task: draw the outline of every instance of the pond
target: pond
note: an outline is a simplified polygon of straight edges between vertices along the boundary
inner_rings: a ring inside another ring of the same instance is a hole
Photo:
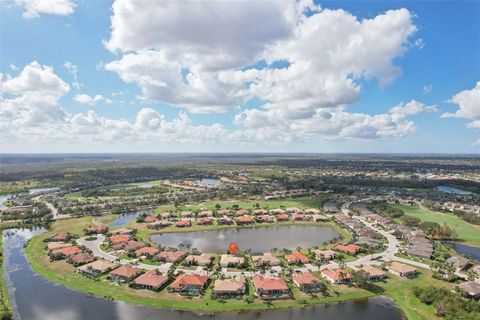
[[[127,213],[121,214],[119,214],[119,218],[118,218],[114,221],[106,225],[109,226],[114,226],[112,227],[121,226],[127,224],[135,219],[139,216],[143,214],[151,214],[153,211],[153,209],[147,209],[149,210],[144,210]]]
[[[448,193],[455,194],[465,195],[472,194],[471,192],[467,191],[452,187],[446,186],[438,186],[436,189],[440,191]]]
[[[230,242],[236,242],[239,246],[239,250],[246,250],[250,249],[254,252],[267,252],[274,248],[283,248],[294,249],[299,246],[305,248],[316,246],[329,241],[339,236],[337,232],[331,228],[314,225],[277,225],[279,226],[240,228],[228,228],[219,230],[195,232],[185,232],[156,234],[151,236],[151,240],[164,246],[180,248],[195,248],[203,252],[225,252]]]
[[[208,178],[204,178],[200,180],[196,180],[195,182],[201,185],[208,186],[220,187],[222,184],[221,180]]]
[[[456,243],[452,245],[454,246],[453,247],[456,252],[462,255],[468,256],[476,260],[479,260],[480,262],[480,248],[457,243]]]

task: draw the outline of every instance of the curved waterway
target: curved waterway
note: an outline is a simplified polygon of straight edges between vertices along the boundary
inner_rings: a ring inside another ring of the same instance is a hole
[[[242,251],[250,249],[254,252],[265,252],[275,248],[279,249],[283,248],[294,249],[299,246],[305,248],[317,246],[339,237],[339,234],[331,228],[314,225],[280,225],[265,227],[237,228],[229,228],[218,230],[195,232],[185,232],[156,234],[151,236],[151,240],[156,243],[164,246],[178,248],[182,249],[195,248],[203,252],[224,252],[228,247],[229,243],[236,242]]]
[[[149,209],[147,210],[137,211],[133,212],[120,214],[118,218],[112,222],[106,225],[109,226],[122,226],[132,221],[142,214],[151,214],[153,211],[153,209]]]
[[[53,283],[34,273],[30,267],[24,255],[23,246],[30,237],[43,232],[43,229],[36,229],[32,231],[26,229],[22,230],[8,230],[4,231],[5,276],[7,280],[9,292],[15,309],[15,319],[57,320],[78,320],[82,319],[95,320],[111,319],[116,320],[138,320],[151,319],[174,320],[197,320],[201,319],[216,320],[228,320],[232,319],[245,320],[249,319],[266,320],[325,320],[329,319],[342,320],[364,320],[403,319],[401,311],[388,298],[379,297],[326,305],[321,305],[300,309],[276,310],[261,312],[221,313],[214,315],[199,315],[193,313],[151,308],[98,298]]]

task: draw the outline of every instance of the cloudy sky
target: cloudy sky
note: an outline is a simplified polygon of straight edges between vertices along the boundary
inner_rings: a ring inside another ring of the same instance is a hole
[[[1,2],[0,91],[0,152],[331,152],[478,153],[480,149],[480,2],[416,1],[401,2],[393,1],[168,1],[6,0]]]

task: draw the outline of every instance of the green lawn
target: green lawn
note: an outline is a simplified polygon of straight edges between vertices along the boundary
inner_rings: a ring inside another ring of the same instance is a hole
[[[476,226],[458,218],[456,215],[437,212],[432,211],[422,207],[415,207],[407,205],[399,204],[393,204],[394,207],[402,209],[407,215],[411,216],[416,217],[423,221],[435,222],[443,225],[445,223],[451,228],[455,229],[459,238],[467,244],[475,245],[476,246],[480,246],[480,227]]]
[[[3,246],[2,241],[3,239],[2,230],[0,227],[0,319],[10,319],[12,316],[12,308],[9,296],[5,279],[3,277]]]

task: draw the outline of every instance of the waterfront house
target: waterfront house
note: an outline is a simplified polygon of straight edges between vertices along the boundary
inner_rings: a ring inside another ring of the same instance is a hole
[[[279,214],[278,213],[275,217],[277,221],[278,222],[282,222],[289,221],[289,216],[287,214],[283,213]]]
[[[213,219],[210,217],[205,217],[197,219],[197,224],[200,225],[209,225],[213,224]]]
[[[134,229],[124,228],[120,228],[109,232],[113,235],[131,235],[136,232],[135,231]]]
[[[374,267],[370,265],[365,265],[358,270],[360,270],[365,272],[368,277],[369,280],[372,281],[379,281],[385,278],[386,277],[386,273],[382,270],[378,268]]]
[[[229,254],[222,254],[220,259],[220,263],[221,267],[238,267],[238,266],[243,264],[245,260],[243,257],[240,257]]]
[[[112,245],[114,244],[125,243],[131,239],[131,236],[127,234],[117,234],[119,235],[114,235],[109,237],[109,240]]]
[[[187,227],[191,227],[191,221],[189,220],[180,220],[176,222],[176,227],[183,228]]]
[[[224,216],[225,217],[218,218],[217,222],[218,222],[219,225],[229,225],[233,224],[233,219],[232,219],[228,217]]]
[[[240,297],[246,292],[245,285],[245,277],[239,276],[229,279],[217,279],[214,284],[213,291],[213,295],[216,297]]]
[[[391,273],[397,276],[402,277],[408,278],[412,278],[416,276],[417,272],[416,268],[413,267],[409,265],[393,261],[391,264],[387,266],[387,270]]]
[[[473,262],[470,260],[464,257],[460,256],[452,256],[446,260],[445,263],[446,264],[451,266],[454,267],[457,272],[462,271],[468,270],[469,269],[473,266]]]
[[[143,248],[136,249],[134,253],[136,258],[138,258],[142,256],[152,257],[156,254],[157,254],[159,250],[157,248],[151,247],[141,247]]]
[[[157,270],[151,270],[146,273],[141,275],[135,279],[133,280],[135,288],[150,290],[158,291],[160,289],[168,282],[169,278],[167,275],[161,275],[157,273]]]
[[[275,218],[273,216],[267,215],[259,215],[255,217],[255,220],[259,223],[263,223],[265,222],[270,223],[275,221]]]
[[[203,253],[199,255],[190,255],[186,257],[183,263],[186,265],[190,265],[207,266],[211,264],[214,260],[216,255],[207,253]]]
[[[72,244],[64,242],[48,242],[47,245],[47,249],[49,252],[56,249],[72,246]]]
[[[465,282],[457,286],[459,288],[466,292],[471,299],[479,300],[480,298],[480,284],[475,282]]]
[[[69,241],[72,237],[73,236],[69,233],[61,232],[63,233],[58,233],[48,238],[48,241],[61,242],[65,242]]]
[[[59,260],[67,258],[76,254],[81,253],[81,251],[78,247],[74,246],[69,246],[67,247],[66,247],[55,249],[50,252],[50,257],[55,260]]]
[[[253,224],[254,222],[253,218],[249,216],[240,216],[242,217],[238,217],[236,220],[237,225],[246,225]]]
[[[292,280],[295,285],[302,291],[307,292],[314,292],[318,291],[325,286],[323,284],[317,276],[310,272],[302,272],[304,273],[297,274],[293,276],[292,275]]]
[[[213,217],[213,212],[209,210],[206,210],[199,212],[197,215],[198,218],[207,217]]]
[[[97,276],[107,272],[114,269],[119,266],[118,264],[102,259],[100,259],[81,266],[77,268],[77,271],[83,274],[90,276]]]
[[[190,211],[183,211],[182,213],[181,211],[180,217],[183,219],[188,218],[192,218],[194,215],[194,213]]]
[[[148,215],[144,217],[144,223],[152,223],[156,221],[157,220],[156,216],[152,215]]]
[[[319,260],[323,259],[326,260],[331,260],[335,258],[336,254],[337,253],[333,250],[313,250],[316,259]]]
[[[92,262],[95,260],[94,256],[89,253],[85,252],[81,253],[79,253],[71,256],[69,257],[68,262],[74,265],[75,266],[79,266],[88,263]]]
[[[280,265],[280,260],[275,255],[275,254],[268,252],[267,252],[260,255],[254,255],[252,256],[252,260],[257,267],[259,267],[263,265],[272,266],[276,266]]]
[[[339,269],[333,270],[327,268],[321,271],[322,276],[326,279],[333,284],[348,284],[352,282],[352,278],[350,273],[343,269]]]
[[[140,241],[131,240],[126,242],[123,248],[127,251],[133,251],[137,249],[145,247],[146,245],[145,243]]]
[[[255,288],[255,292],[259,297],[267,299],[286,298],[290,298],[290,291],[287,284],[282,278],[276,277],[264,277],[260,275],[255,275],[252,279],[253,284]]]
[[[289,264],[304,264],[309,262],[309,258],[305,255],[300,252],[296,251],[293,252],[285,255],[285,258]]]
[[[141,269],[135,267],[127,266],[129,265],[124,265],[110,272],[108,278],[112,281],[119,283],[122,283],[127,282],[139,275],[141,273]]]
[[[306,215],[302,213],[293,213],[292,216],[293,220],[298,221],[304,221],[308,219]]]
[[[208,276],[204,275],[192,274],[180,274],[174,281],[170,286],[169,290],[173,292],[179,293],[183,295],[196,296],[200,295],[203,288],[208,280]]]
[[[185,253],[186,252],[182,251],[176,250],[178,251],[165,251],[161,252],[154,256],[153,260],[164,262],[175,263],[181,260]]]
[[[312,217],[313,221],[317,222],[320,221],[327,221],[328,219],[329,218],[324,215],[320,214],[314,214]]]
[[[352,255],[356,255],[361,248],[359,246],[352,244],[345,245],[339,244],[334,247],[335,250],[346,253]]]
[[[85,234],[89,235],[100,234],[106,233],[108,231],[108,227],[107,227],[104,225],[97,225],[95,226],[90,226],[84,229]]]

